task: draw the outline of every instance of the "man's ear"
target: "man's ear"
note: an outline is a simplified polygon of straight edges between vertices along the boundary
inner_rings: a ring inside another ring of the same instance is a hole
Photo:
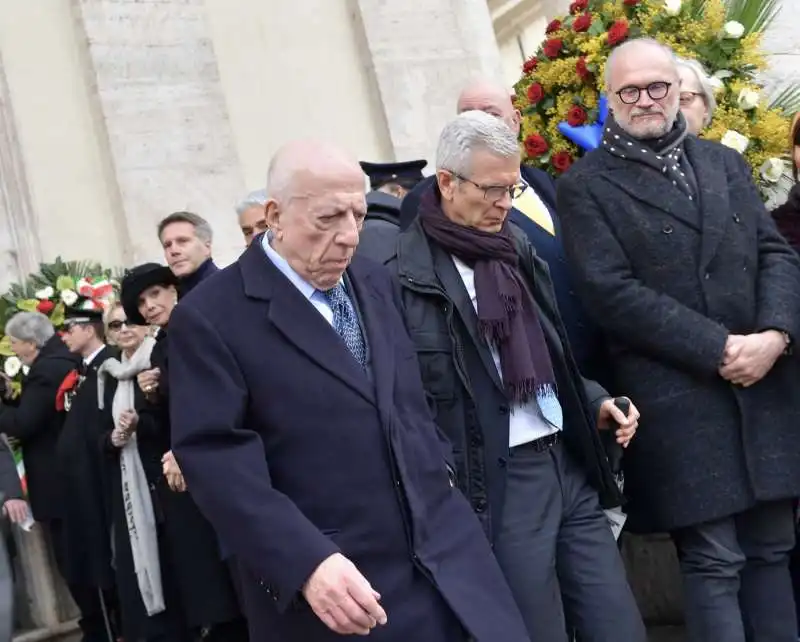
[[[443,199],[449,201],[453,199],[454,192],[457,187],[457,178],[450,172],[446,170],[437,170],[436,174],[438,186]]]

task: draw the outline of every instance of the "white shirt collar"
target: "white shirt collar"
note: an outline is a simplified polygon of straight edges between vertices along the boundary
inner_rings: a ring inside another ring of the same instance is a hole
[[[105,345],[102,345],[91,354],[83,359],[84,364],[88,366],[97,356],[105,347]]]

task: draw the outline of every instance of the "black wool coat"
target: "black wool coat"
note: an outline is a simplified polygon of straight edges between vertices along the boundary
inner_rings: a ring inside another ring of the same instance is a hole
[[[728,334],[745,334],[776,328],[800,340],[800,268],[797,257],[779,234],[754,185],[749,168],[739,154],[719,144],[688,137],[684,149],[697,177],[699,192],[691,201],[656,170],[597,150],[584,157],[558,183],[558,200],[566,248],[585,307],[608,335],[616,394],[628,394],[641,411],[640,430],[624,456],[632,526],[641,530],[670,530],[734,514],[759,502],[800,495],[800,360],[782,356],[763,380],[746,389],[731,385],[718,374]]]
[[[63,506],[62,485],[57,475],[56,447],[67,413],[56,410],[55,399],[59,386],[70,371],[78,367],[80,358],[71,354],[59,336],[55,335],[42,347],[23,383],[22,395],[13,402],[0,404],[0,431],[19,441],[22,448],[28,486],[29,499],[35,520],[45,522],[59,518],[62,514]]]

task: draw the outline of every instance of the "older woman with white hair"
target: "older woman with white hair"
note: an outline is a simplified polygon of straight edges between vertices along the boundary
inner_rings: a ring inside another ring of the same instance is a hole
[[[267,229],[266,216],[266,204],[268,200],[266,189],[261,189],[249,193],[235,208],[238,218],[239,225],[245,240],[246,245],[249,246],[253,239]]]
[[[676,62],[681,82],[680,91],[680,109],[687,121],[688,129],[691,134],[697,135],[711,123],[716,106],[714,91],[710,78],[701,64],[694,60],[677,58]]]

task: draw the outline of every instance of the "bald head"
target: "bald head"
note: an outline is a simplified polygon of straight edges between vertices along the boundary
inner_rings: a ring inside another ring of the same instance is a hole
[[[287,143],[278,150],[270,163],[267,181],[267,191],[273,200],[282,201],[308,196],[318,193],[323,184],[337,177],[347,180],[355,179],[359,183],[364,184],[363,174],[357,162],[343,150],[336,146],[326,142],[310,140],[300,140]]]
[[[359,234],[366,212],[364,176],[357,162],[338,147],[318,141],[295,141],[280,148],[272,160],[268,174],[268,191],[270,198],[266,207],[266,217],[270,233],[270,246],[281,255],[300,277],[315,288],[324,291],[336,285],[350,261],[358,243]]]
[[[510,91],[500,83],[487,79],[477,79],[470,82],[460,93],[457,104],[457,113],[462,113],[468,111],[481,111],[501,119],[510,127],[515,134],[519,134],[520,120],[520,115],[513,105]]]
[[[617,91],[620,87],[615,85],[614,78],[615,72],[621,69],[648,67],[653,64],[673,69],[675,78],[678,74],[676,56],[670,48],[653,39],[647,38],[640,38],[627,41],[613,49],[607,60],[605,71],[605,81],[606,87],[609,92]]]

